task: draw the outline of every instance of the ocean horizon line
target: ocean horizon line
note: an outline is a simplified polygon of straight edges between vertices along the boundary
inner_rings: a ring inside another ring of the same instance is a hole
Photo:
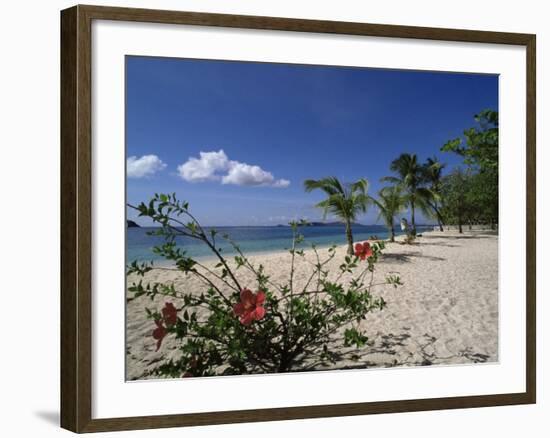
[[[289,228],[292,226],[288,224],[275,224],[271,225],[204,225],[203,228],[265,228],[282,227]],[[326,223],[319,223],[315,222],[300,226],[305,227],[344,227],[346,224]],[[360,227],[378,227],[382,228],[387,229],[387,226],[382,224],[367,224],[355,223],[351,226]],[[162,225],[141,225],[133,220],[129,219],[126,221],[132,221],[137,224],[139,228],[162,228]],[[416,227],[430,227],[437,226],[437,224],[416,224]],[[393,224],[398,228],[399,223]]]

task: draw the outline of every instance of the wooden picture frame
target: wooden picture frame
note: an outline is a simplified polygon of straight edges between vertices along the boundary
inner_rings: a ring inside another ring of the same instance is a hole
[[[535,75],[536,35],[526,34],[432,28],[265,17],[88,6],[76,6],[61,12],[61,426],[75,432],[91,432],[298,419],[508,405],[536,403],[536,248],[535,238],[536,198],[535,134],[536,82]],[[526,291],[526,391],[521,393],[374,402],[186,414],[98,419],[92,419],[92,291],[91,287],[92,203],[91,108],[92,104],[91,83],[92,56],[91,47],[91,26],[93,20],[107,20],[269,30],[275,30],[445,41],[517,45],[526,47],[526,120],[527,170]]]

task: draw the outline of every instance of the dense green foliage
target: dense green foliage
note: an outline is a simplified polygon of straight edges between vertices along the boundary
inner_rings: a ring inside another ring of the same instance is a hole
[[[442,208],[442,215],[449,221],[454,224],[458,225],[459,233],[463,232],[463,225],[471,213],[471,206],[469,197],[470,191],[470,178],[472,177],[459,168],[454,170],[452,173],[445,177],[442,186],[442,198],[444,201]]]
[[[498,191],[498,155],[499,135],[498,112],[486,109],[474,117],[477,125],[464,131],[464,141],[458,137],[448,142],[442,147],[442,151],[453,152],[462,156],[469,172],[464,176],[464,183],[468,186],[466,200],[466,208],[467,212],[465,217],[468,223],[479,223],[490,224],[494,227],[498,222],[498,210],[499,206]],[[447,221],[457,220],[456,211],[446,208]]]
[[[477,122],[477,126],[472,127],[464,131],[465,145],[461,138],[456,138],[448,142],[442,147],[442,151],[449,151],[454,152],[464,157],[465,164],[475,167],[481,171],[498,171],[498,155],[499,133],[498,112],[490,110],[485,110],[474,116],[474,120]]]

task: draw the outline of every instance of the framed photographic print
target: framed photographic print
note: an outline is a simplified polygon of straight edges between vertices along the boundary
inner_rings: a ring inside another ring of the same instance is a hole
[[[61,12],[61,217],[62,288],[61,293],[61,426],[76,433],[535,403],[535,35],[524,34],[87,6],[76,6]]]

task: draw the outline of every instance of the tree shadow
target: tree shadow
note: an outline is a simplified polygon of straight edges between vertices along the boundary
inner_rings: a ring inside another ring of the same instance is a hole
[[[435,243],[421,242],[420,245],[423,246],[445,247],[453,248],[458,247],[460,246],[458,245],[457,245],[446,243],[439,242]]]
[[[406,347],[406,342],[411,336],[409,333],[403,333],[398,335],[390,334],[380,336],[381,341],[377,347],[373,341],[370,347],[369,352],[376,353],[393,355],[397,354],[396,347]]]
[[[463,357],[474,363],[483,363],[488,361],[490,356],[482,353],[476,352],[470,347],[459,351],[455,354],[447,356],[443,356],[436,354],[435,350],[432,348],[433,353],[427,350],[437,341],[436,337],[426,333],[420,337],[420,339],[413,340],[407,332],[400,335],[395,335],[391,334],[382,336],[379,345],[378,351],[372,351],[395,355],[397,352],[395,347],[404,346],[409,342],[403,342],[409,340],[416,343],[418,348],[419,359],[403,362],[405,363],[393,363],[394,366],[404,365],[413,366],[426,366],[440,364],[456,363],[452,360]]]
[[[491,238],[498,237],[498,232],[486,231],[478,234],[473,232],[467,232],[472,234],[452,235],[443,235],[445,234],[431,235],[427,234],[422,236],[422,239],[447,239],[452,240],[475,239],[487,239]]]
[[[407,263],[411,262],[414,258],[418,258],[425,259],[431,261],[445,261],[445,258],[433,256],[425,255],[419,252],[411,252],[409,253],[385,253],[381,256],[381,260],[384,261],[386,260],[391,262],[400,263]]]
[[[490,357],[489,355],[478,353],[473,352],[471,348],[466,348],[468,349],[461,350],[458,354],[464,357],[475,363],[483,363],[487,362]]]
[[[356,364],[351,364],[340,366],[336,363],[335,368],[341,370],[375,368],[386,368],[404,366],[425,366],[464,363],[462,357],[473,363],[484,363],[489,361],[490,355],[476,352],[470,347],[466,348],[448,356],[438,355],[432,347],[437,338],[427,333],[414,340],[409,332],[410,327],[403,327],[403,332],[398,334],[391,333],[379,336],[374,340],[368,342],[366,348],[355,350]],[[399,357],[400,352],[415,350],[415,356],[411,352],[408,358]],[[339,360],[349,359],[349,354],[336,355],[334,359]]]
[[[331,351],[329,357],[312,363],[297,360],[296,364],[302,366],[292,372],[322,371],[331,370],[350,370],[372,368],[389,368],[405,366],[410,367],[419,367],[437,365],[465,364],[464,357],[469,362],[475,364],[488,362],[492,356],[474,351],[472,347],[468,347],[448,356],[437,354],[433,345],[439,339],[425,332],[422,336],[413,338],[409,332],[411,328],[404,326],[401,333],[396,334],[392,333],[379,335],[373,340],[369,340],[364,347]],[[339,344],[344,340],[337,337],[331,340]]]

